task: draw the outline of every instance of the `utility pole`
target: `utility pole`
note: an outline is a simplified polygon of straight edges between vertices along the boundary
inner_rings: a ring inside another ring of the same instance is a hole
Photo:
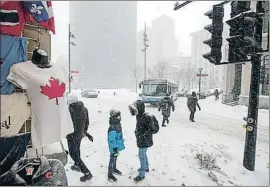
[[[144,53],[144,79],[146,79],[146,73],[147,69],[146,62],[146,54],[147,48],[150,46],[146,43],[149,41],[147,37],[146,28],[146,21],[145,23],[145,28],[143,36],[143,40],[144,44],[143,42],[144,48],[142,50]]]
[[[254,171],[255,167],[256,149],[257,132],[258,116],[259,93],[260,83],[260,78],[261,58],[261,54],[259,51],[262,49],[258,49],[256,54],[254,54],[251,58],[252,62],[251,77],[250,85],[249,102],[247,122],[246,131],[246,135],[244,153],[243,166],[250,171]],[[263,22],[261,17],[257,16],[255,24],[255,38],[258,43],[260,47],[262,43],[262,26]],[[263,12],[262,1],[258,1],[256,7],[256,13],[259,14]]]
[[[71,38],[75,39],[75,36],[71,33],[70,29],[70,25],[69,23],[68,36],[68,57],[69,55],[68,59],[69,59],[68,69],[69,73],[68,71],[69,79],[69,93],[71,93],[71,60],[70,55],[71,57],[70,47],[71,45],[76,46],[76,45],[72,40],[71,42]]]

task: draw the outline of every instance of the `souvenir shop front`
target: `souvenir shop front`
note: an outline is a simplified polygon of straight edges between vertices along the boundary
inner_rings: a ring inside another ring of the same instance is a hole
[[[73,127],[65,96],[67,82],[65,82],[65,78],[66,72],[55,63],[50,62],[51,48],[51,37],[50,33],[55,33],[55,26],[51,1],[1,1],[1,36],[1,60],[1,114],[0,137],[0,186],[7,186],[25,185],[44,186],[67,186],[68,184],[64,166],[67,162],[67,154],[62,143],[68,133],[73,132]]]

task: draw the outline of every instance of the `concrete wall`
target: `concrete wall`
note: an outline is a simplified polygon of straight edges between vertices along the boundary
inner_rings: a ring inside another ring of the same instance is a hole
[[[259,96],[259,104],[258,108],[261,109],[269,109],[269,96]],[[248,106],[249,104],[249,96],[247,95],[241,95],[239,96],[239,100],[238,104],[241,105],[243,105]]]

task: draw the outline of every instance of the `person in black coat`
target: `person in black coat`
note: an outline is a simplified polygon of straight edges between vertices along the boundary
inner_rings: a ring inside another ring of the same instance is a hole
[[[197,97],[195,92],[192,92],[191,96],[188,96],[187,105],[189,109],[190,113],[190,121],[192,122],[196,122],[194,121],[194,117],[196,110],[196,105],[199,109],[200,110],[201,110],[200,106],[199,106]]]
[[[129,108],[131,115],[136,115],[136,128],[135,133],[138,149],[139,147],[139,156],[140,164],[139,175],[133,179],[137,182],[138,182],[144,179],[145,177],[145,172],[149,172],[149,165],[148,158],[146,153],[147,153],[148,148],[153,146],[153,135],[151,131],[151,129],[155,129],[154,123],[151,117],[147,116],[145,112],[145,107],[144,103],[140,100],[135,101],[132,105],[129,105]]]
[[[215,89],[214,96],[215,94],[215,99],[216,101],[219,100],[219,94],[220,94],[218,90],[219,89]]]
[[[171,112],[171,108],[174,113],[175,107],[174,102],[172,100],[169,96],[171,95],[168,92],[166,95],[161,101],[159,105],[158,111],[162,110],[163,119],[162,124],[163,127],[165,127],[165,122],[166,120],[167,124],[169,123],[169,119]]]
[[[80,149],[81,141],[84,136],[86,136],[92,141],[93,141],[93,137],[87,133],[89,124],[88,110],[87,109],[81,101],[78,101],[78,97],[75,95],[70,94],[67,98],[68,99],[69,109],[73,123],[74,131],[73,133],[67,135],[67,139],[70,157],[75,161],[74,165],[70,168],[73,170],[80,171],[85,175],[79,179],[83,182],[87,180],[89,180],[93,177],[91,173],[82,160],[80,154]]]

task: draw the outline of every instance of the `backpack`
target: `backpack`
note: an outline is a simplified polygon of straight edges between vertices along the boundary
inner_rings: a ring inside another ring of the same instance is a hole
[[[187,106],[190,106],[191,104],[191,100],[190,96],[187,100]]]
[[[153,123],[153,125],[149,125],[150,127],[151,133],[153,134],[157,134],[159,131],[159,123],[155,116],[154,115],[150,115],[146,113],[145,114],[146,116],[152,119]]]

